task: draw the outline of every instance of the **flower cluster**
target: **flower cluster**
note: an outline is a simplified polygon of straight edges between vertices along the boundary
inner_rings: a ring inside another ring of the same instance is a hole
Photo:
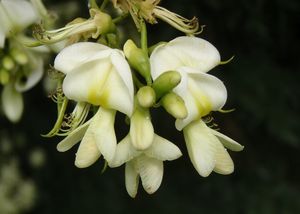
[[[32,0],[32,2],[24,0],[0,0],[0,62],[1,60],[0,69],[0,85],[3,85],[1,104],[4,113],[9,120],[13,122],[18,122],[22,116],[23,108],[23,102],[22,93],[30,89],[39,82],[43,75],[44,61],[44,56],[50,51],[45,47],[30,48],[23,45],[24,41],[29,41],[33,40],[26,35],[26,28],[38,22],[42,19],[38,6],[39,0]]]
[[[65,136],[57,146],[58,151],[64,152],[79,144],[75,160],[75,165],[80,168],[89,167],[97,161],[101,155],[109,167],[114,168],[125,164],[125,182],[127,191],[131,197],[136,197],[140,178],[145,191],[150,194],[155,192],[161,184],[163,176],[163,161],[171,161],[183,156],[179,146],[156,134],[151,119],[150,109],[162,107],[176,119],[175,126],[177,130],[183,132],[188,154],[193,165],[199,174],[204,177],[208,176],[212,171],[222,174],[231,174],[234,169],[234,164],[227,150],[241,151],[243,146],[213,128],[208,119],[213,111],[221,111],[227,99],[227,91],[222,81],[208,72],[218,65],[222,64],[218,50],[208,41],[194,36],[198,31],[198,23],[197,19],[188,20],[159,6],[157,0],[112,0],[113,5],[125,13],[130,13],[140,33],[141,43],[140,48],[129,37],[121,49],[118,39],[118,25],[125,16],[113,18],[104,11],[107,0],[99,8],[95,0],[90,0],[90,18],[86,19],[80,18],[74,20],[61,29],[48,31],[40,27],[34,33],[35,38],[42,44],[51,44],[63,40],[67,40],[67,46],[56,56],[53,68],[62,74],[55,97],[58,107],[58,117],[53,129],[45,136],[50,137],[56,135]],[[162,19],[175,28],[185,33],[185,36],[178,37],[168,42],[161,42],[149,49],[147,42],[147,34],[145,21],[151,24],[157,23],[157,19]],[[128,134],[118,143],[114,126],[117,113],[125,115],[129,130]],[[67,114],[71,103],[76,104],[72,112]]]

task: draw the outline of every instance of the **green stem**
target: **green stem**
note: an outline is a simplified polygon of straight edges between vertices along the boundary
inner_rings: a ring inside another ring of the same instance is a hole
[[[140,88],[144,86],[133,72],[132,71],[132,76],[134,84],[137,88]]]
[[[103,0],[102,5],[101,3],[100,10],[103,11],[104,10],[106,6],[109,1],[110,0]]]
[[[147,29],[146,24],[144,20],[141,20],[141,48],[145,55],[146,56],[148,57],[148,44],[147,33]],[[149,73],[145,78],[146,81],[148,86],[151,86],[152,85],[152,81],[150,73],[150,70]]]
[[[117,24],[123,20],[128,17],[129,13],[126,13],[122,14],[122,15],[118,17],[113,19],[112,22],[115,24]]]
[[[141,20],[141,47],[144,53],[148,56],[148,48],[147,33],[146,22],[145,24],[144,20]]]
[[[99,8],[98,4],[97,6],[96,0],[89,0],[89,4],[90,8],[100,9]]]

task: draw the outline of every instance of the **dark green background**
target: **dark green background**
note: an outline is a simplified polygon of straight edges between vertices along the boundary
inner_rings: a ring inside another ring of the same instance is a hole
[[[207,178],[200,177],[194,169],[187,156],[182,135],[175,130],[173,118],[163,116],[162,112],[152,112],[156,131],[181,146],[185,156],[173,162],[166,162],[163,182],[159,190],[153,195],[147,195],[141,187],[136,198],[132,200],[126,193],[124,182],[124,167],[109,169],[102,175],[103,159],[87,169],[77,169],[73,164],[76,148],[66,153],[58,153],[55,148],[59,138],[46,139],[39,136],[50,129],[55,119],[55,105],[45,95],[40,84],[37,88],[26,93],[26,114],[20,124],[13,126],[3,119],[1,121],[7,128],[9,134],[20,133],[27,138],[27,148],[16,152],[24,159],[22,165],[25,175],[34,179],[38,186],[38,196],[35,208],[31,213],[47,214],[112,213],[156,213],[204,213],[289,214],[300,213],[300,160],[299,156],[300,148],[300,121],[299,54],[300,1],[296,0],[251,0],[163,0],[162,5],[186,17],[197,16],[201,24],[206,25],[203,33],[199,36],[206,39],[215,45],[220,52],[223,60],[227,60],[234,54],[234,60],[228,64],[215,69],[210,72],[223,80],[228,91],[227,109],[236,108],[235,112],[228,114],[214,113],[215,121],[220,125],[221,131],[244,145],[246,149],[239,153],[230,153],[235,163],[235,172],[229,176],[213,174]],[[149,39],[151,43],[170,40],[181,34],[165,24],[149,27]],[[31,169],[27,163],[26,154],[37,145],[44,149],[47,156],[47,161],[44,167],[38,170]],[[83,14],[88,13],[82,0],[82,8]],[[51,6],[56,2],[48,0],[46,5]],[[123,125],[116,125],[116,129],[122,129]]]

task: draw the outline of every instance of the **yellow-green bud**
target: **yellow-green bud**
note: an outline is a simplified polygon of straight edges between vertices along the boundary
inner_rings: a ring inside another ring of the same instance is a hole
[[[168,113],[172,115],[174,118],[179,119],[183,119],[187,117],[187,109],[185,105],[184,101],[181,97],[176,94],[172,92],[171,92],[162,97],[161,102],[162,105]]]
[[[181,80],[181,76],[179,72],[175,71],[167,71],[162,74],[154,81],[152,86],[155,91],[156,95],[157,100],[158,99],[165,95],[167,93],[168,93],[179,84]]]
[[[26,54],[21,51],[17,49],[13,49],[10,51],[11,55],[16,62],[21,65],[24,65],[28,63],[28,58]]]
[[[126,40],[128,41],[124,44],[124,48],[123,48],[125,55],[129,62],[130,66],[131,66],[141,74],[147,81],[148,83],[148,80],[151,80],[150,68],[150,64],[148,56],[144,53],[142,49],[138,48],[132,40]]]
[[[10,80],[10,76],[9,71],[5,70],[7,69],[2,68],[0,71],[0,83],[3,85],[7,84],[9,81]]]
[[[5,56],[2,60],[2,62],[3,68],[9,71],[13,69],[15,66],[15,64],[12,58],[8,56]]]
[[[137,93],[137,99],[140,105],[141,106],[145,108],[149,108],[149,107],[153,106],[156,100],[156,98],[155,91],[149,86],[145,86],[141,88],[140,88],[138,92]]]
[[[112,20],[111,16],[108,14],[101,11],[97,9],[90,9],[90,15],[92,16],[96,26],[97,26],[97,31],[94,33],[92,35],[93,38],[97,38],[100,34],[105,34],[110,33],[115,31],[116,27]]]

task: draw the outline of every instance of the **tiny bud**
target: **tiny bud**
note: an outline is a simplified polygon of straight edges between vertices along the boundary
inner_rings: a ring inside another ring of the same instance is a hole
[[[176,71],[168,71],[161,74],[158,78],[157,77],[153,83],[153,89],[154,89],[157,96],[157,99],[161,98],[163,96],[168,93],[180,83],[181,79],[181,75]]]
[[[2,85],[6,85],[9,81],[10,80],[10,76],[9,72],[5,69],[2,68],[0,71],[0,82]]]
[[[162,96],[161,103],[162,105],[168,113],[172,115],[174,118],[179,119],[183,119],[187,117],[187,110],[184,102],[182,98],[176,94],[172,92],[167,94],[163,97]]]
[[[12,58],[8,56],[4,56],[2,60],[3,68],[9,71],[13,69],[15,66],[15,64]]]
[[[138,48],[132,40],[126,40],[128,41],[124,44],[124,48],[123,48],[125,55],[129,62],[130,66],[131,66],[139,72],[143,77],[147,79],[151,79],[150,70],[150,64],[148,56],[141,50],[143,49]]]
[[[26,54],[17,49],[12,49],[10,53],[11,53],[11,55],[16,62],[21,65],[24,65],[28,63],[28,58]]]
[[[137,93],[137,99],[141,107],[148,108],[154,105],[156,98],[155,91],[149,86],[145,86],[141,88],[140,88],[138,92]]]

